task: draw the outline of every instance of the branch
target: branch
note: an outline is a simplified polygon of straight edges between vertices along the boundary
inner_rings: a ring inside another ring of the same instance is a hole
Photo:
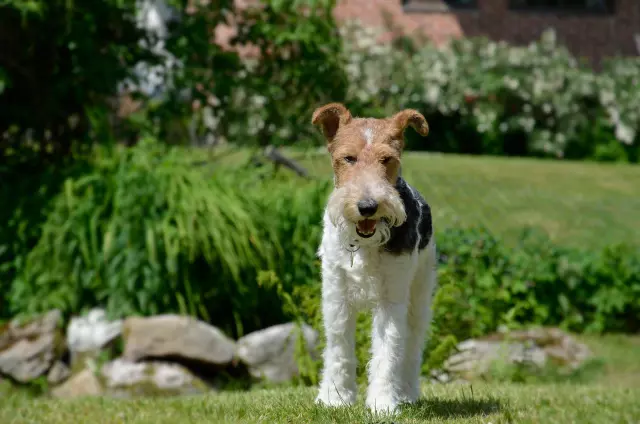
[[[275,146],[269,144],[264,150],[264,156],[270,160],[275,163],[276,167],[281,165],[294,171],[298,175],[304,178],[310,178],[308,171],[295,161],[292,159],[286,157],[279,152]]]

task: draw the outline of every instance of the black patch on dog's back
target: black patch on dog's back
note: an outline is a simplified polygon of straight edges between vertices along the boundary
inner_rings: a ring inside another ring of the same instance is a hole
[[[407,217],[406,221],[401,226],[391,228],[391,237],[384,247],[385,251],[394,254],[404,254],[413,252],[419,237],[418,249],[421,250],[425,248],[431,239],[433,231],[432,224],[432,218],[430,208],[426,201],[416,189],[412,187],[401,177],[399,177],[395,187],[399,193],[404,205]]]

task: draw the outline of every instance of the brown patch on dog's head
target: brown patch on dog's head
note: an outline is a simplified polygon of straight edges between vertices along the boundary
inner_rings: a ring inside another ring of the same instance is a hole
[[[420,135],[427,136],[429,128],[424,116],[417,111],[412,109],[404,110],[384,119],[366,118],[354,118],[345,106],[339,103],[332,103],[317,109],[313,114],[312,123],[320,126],[327,141],[328,149],[332,157],[332,163],[338,187],[362,174],[383,179],[390,184],[394,184],[398,177],[401,156],[404,146],[404,132],[407,126],[412,126]]]

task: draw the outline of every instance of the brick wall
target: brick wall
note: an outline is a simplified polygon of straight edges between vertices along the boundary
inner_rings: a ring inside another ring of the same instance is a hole
[[[574,14],[567,13],[559,14],[525,11],[513,11],[508,9],[508,0],[479,0],[477,9],[433,12],[409,12],[404,10],[400,0],[339,0],[335,13],[339,20],[356,18],[369,25],[380,25],[384,23],[383,12],[387,12],[406,34],[422,33],[437,43],[443,43],[453,37],[481,35],[518,44],[525,44],[538,38],[544,30],[550,27],[555,28],[559,41],[568,46],[575,55],[588,58],[597,64],[603,57],[619,55],[639,55],[636,36],[640,34],[640,0],[616,0],[616,13],[612,15]],[[425,0],[412,0],[408,3],[415,5]]]

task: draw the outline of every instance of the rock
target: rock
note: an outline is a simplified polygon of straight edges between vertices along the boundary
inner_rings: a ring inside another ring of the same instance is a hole
[[[226,366],[233,361],[235,350],[235,343],[215,327],[189,317],[176,315],[162,315],[148,318],[141,318],[135,317],[126,319],[123,326],[123,335],[125,342],[123,358],[134,362],[147,358],[161,359],[170,357],[173,361],[184,362],[196,362],[201,365],[212,367]]]
[[[98,378],[93,370],[85,369],[70,378],[61,385],[55,388],[51,392],[51,396],[58,398],[70,398],[90,396],[97,396],[103,394],[103,389]]]
[[[0,372],[8,376],[21,383],[26,383],[35,379],[46,373],[53,363],[54,357],[55,337],[51,334],[44,334],[30,342],[28,339],[18,340],[9,348],[0,353]]]
[[[16,319],[9,324],[9,330],[13,338],[13,339],[28,338],[35,338],[42,334],[55,332],[61,323],[62,315],[59,310],[51,310],[43,315],[26,322]]]
[[[97,352],[122,334],[122,320],[111,321],[107,320],[105,310],[96,308],[91,310],[86,316],[72,318],[67,330],[67,344],[72,356],[82,353],[93,352]]]
[[[431,382],[431,383],[440,384],[445,384],[451,382],[452,379],[449,373],[445,372],[442,370],[432,370],[430,374]]]
[[[124,398],[144,396],[162,396],[199,394],[210,390],[202,380],[192,375],[184,366],[176,364],[160,362],[134,362],[121,358],[105,363],[102,367],[96,369],[86,368],[74,375],[51,391],[52,396],[58,398],[72,398],[90,396],[102,396]]]
[[[22,383],[26,383],[46,374],[58,356],[62,354],[60,347],[62,337],[58,328],[62,318],[60,311],[54,310],[25,323],[14,320],[5,328],[0,339],[0,373]]]
[[[49,371],[47,376],[47,380],[49,384],[54,385],[58,385],[67,379],[68,379],[71,374],[71,371],[68,366],[64,363],[60,361],[56,361]]]
[[[282,382],[290,380],[299,374],[295,356],[295,350],[297,334],[297,327],[295,323],[288,323],[270,327],[247,335],[237,341],[237,354],[240,360],[247,364],[251,375],[257,378],[263,378],[272,382]],[[319,337],[317,331],[305,324],[302,328],[307,350],[314,358],[317,354],[316,350]]]
[[[119,397],[142,396],[173,395],[185,395],[202,393],[208,390],[207,385],[201,380],[191,374],[186,368],[181,365],[161,362],[134,362],[120,358],[103,365],[102,372],[108,394]]]
[[[461,376],[466,379],[473,379],[490,371],[492,365],[498,361],[509,364],[527,364],[541,369],[551,363],[565,369],[577,369],[592,355],[586,345],[577,342],[571,335],[556,328],[536,328],[523,331],[499,332],[482,338],[466,340],[457,346],[458,353],[453,355],[445,361],[444,368],[446,372]]]

